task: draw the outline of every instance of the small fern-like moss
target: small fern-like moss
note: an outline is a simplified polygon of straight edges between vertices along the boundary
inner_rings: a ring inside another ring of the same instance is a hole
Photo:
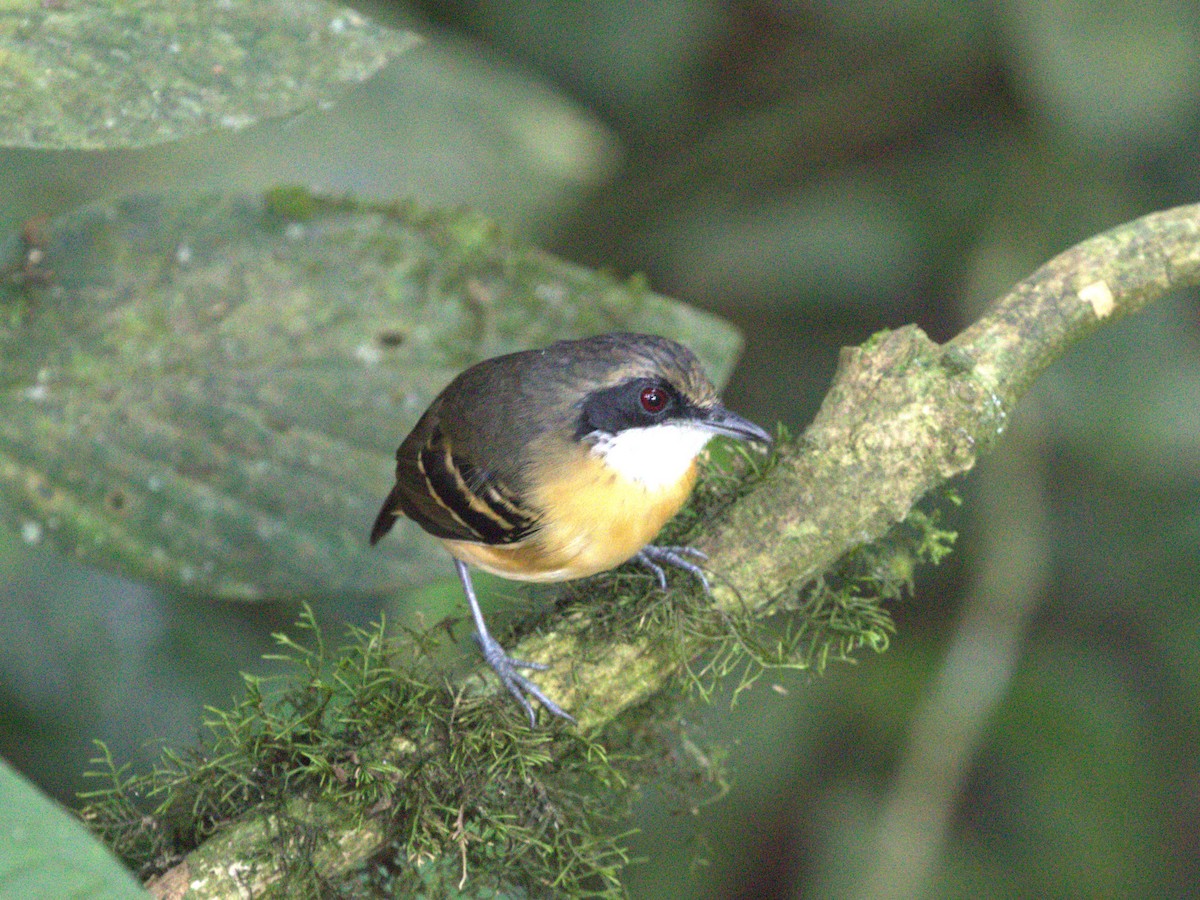
[[[310,609],[304,608],[298,627],[307,640],[275,635],[290,672],[271,680],[246,675],[244,695],[230,710],[208,710],[208,741],[186,752],[168,751],[150,775],[135,775],[115,762],[102,744],[91,773],[103,786],[84,795],[84,819],[142,878],[166,869],[223,826],[247,814],[268,818],[274,845],[293,886],[308,884],[324,895],[353,894],[368,881],[396,897],[426,891],[438,869],[424,864],[442,858],[458,860],[452,883],[471,881],[476,894],[491,873],[502,872],[506,884],[541,894],[549,884],[567,895],[614,894],[625,853],[604,828],[625,805],[624,782],[602,746],[566,728],[529,730],[520,712],[499,699],[453,691],[426,670],[416,641],[384,637],[384,626],[353,631],[346,649],[330,655]],[[382,834],[372,867],[341,875],[320,862],[329,829],[311,804],[339,810],[339,818],[374,822]]]

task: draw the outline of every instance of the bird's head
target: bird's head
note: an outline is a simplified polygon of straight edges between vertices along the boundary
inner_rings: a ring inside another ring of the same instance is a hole
[[[570,375],[579,395],[575,408],[575,439],[624,477],[654,488],[671,485],[683,478],[697,456],[712,437],[721,435],[740,440],[771,443],[771,436],[760,427],[727,409],[719,400],[715,388],[692,351],[673,341],[655,336],[635,334],[613,334],[571,342]]]

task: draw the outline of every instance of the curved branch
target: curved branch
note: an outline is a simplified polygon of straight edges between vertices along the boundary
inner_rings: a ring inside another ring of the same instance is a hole
[[[975,371],[1008,408],[1021,399],[1042,372],[1069,349],[1104,324],[1134,312],[1174,290],[1200,284],[1200,205],[1186,205],[1144,216],[1083,241],[1052,259],[990,306],[983,316],[946,345],[972,362]]]
[[[978,452],[1003,434],[1009,409],[1024,395],[1043,370],[1101,325],[1134,311],[1172,290],[1200,284],[1200,204],[1151,214],[1083,242],[1047,263],[991,306],[979,320],[945,345],[937,345],[913,325],[877,335],[861,347],[844,350],[831,390],[812,425],[800,439],[781,449],[781,462],[719,520],[707,525],[696,544],[710,555],[716,603],[766,612],[776,598],[818,576],[854,547],[881,538],[926,492],[974,466]],[[603,726],[627,707],[646,700],[660,690],[672,673],[671,663],[645,641],[597,643],[592,619],[586,611],[568,612],[563,619],[512,649],[516,657],[550,662],[552,669],[538,676],[543,689],[577,715],[583,729]],[[217,836],[181,864],[191,890],[179,894],[159,886],[160,896],[238,896],[238,860],[264,858],[254,822]],[[352,868],[378,850],[380,838],[362,821],[332,844],[354,852],[339,854],[327,874]],[[278,874],[260,863],[256,874],[270,882]],[[335,813],[321,821],[333,822],[343,818]]]
[[[1003,434],[1008,413],[1049,365],[1106,322],[1115,321],[1176,289],[1200,284],[1200,205],[1189,205],[1145,216],[1084,241],[1051,260],[992,304],[976,322],[943,346],[936,345],[913,325],[874,337],[861,347],[844,350],[832,389],[804,438],[770,477],[718,524],[701,545],[749,603],[764,603],[821,572],[854,546],[880,538],[931,488],[973,466],[978,452]]]

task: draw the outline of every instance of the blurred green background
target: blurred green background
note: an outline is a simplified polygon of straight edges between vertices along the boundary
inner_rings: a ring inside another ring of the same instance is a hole
[[[729,405],[758,421],[801,428],[819,404],[841,345],[860,343],[877,329],[916,321],[938,340],[948,338],[1013,283],[1070,244],[1141,213],[1196,200],[1200,183],[1200,6],[1190,2],[683,2],[582,4],[536,1],[360,5],[364,14],[421,31],[429,40],[326,111],[145,150],[89,153],[0,150],[0,224],[7,235],[29,219],[143,189],[265,188],[284,181],[372,198],[416,197],[424,205],[471,204],[553,253],[621,275],[645,272],[653,289],[726,316],[744,331],[747,351],[726,393]],[[1190,293],[1110,328],[1051,370],[1014,415],[1008,439],[960,485],[959,550],[939,570],[920,573],[915,597],[894,610],[900,629],[889,651],[814,677],[791,674],[762,680],[731,708],[728,696],[688,710],[686,747],[720,748],[729,791],[714,783],[702,805],[650,788],[638,807],[627,886],[632,897],[1182,897],[1200,881],[1200,306]],[[238,670],[264,672],[269,633],[294,619],[294,606],[204,604],[94,572],[8,533],[0,537],[0,752],[54,796],[71,798],[97,736],[120,758],[149,762],[159,744],[194,741],[203,704],[224,704],[238,687]],[[320,607],[323,622],[362,622],[412,607],[410,597]]]

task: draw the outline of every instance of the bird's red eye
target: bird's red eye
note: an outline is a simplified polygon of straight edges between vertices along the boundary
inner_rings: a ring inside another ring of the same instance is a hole
[[[668,395],[666,391],[658,387],[645,387],[640,394],[640,401],[641,405],[646,412],[654,414],[660,412],[667,406],[668,400]]]

